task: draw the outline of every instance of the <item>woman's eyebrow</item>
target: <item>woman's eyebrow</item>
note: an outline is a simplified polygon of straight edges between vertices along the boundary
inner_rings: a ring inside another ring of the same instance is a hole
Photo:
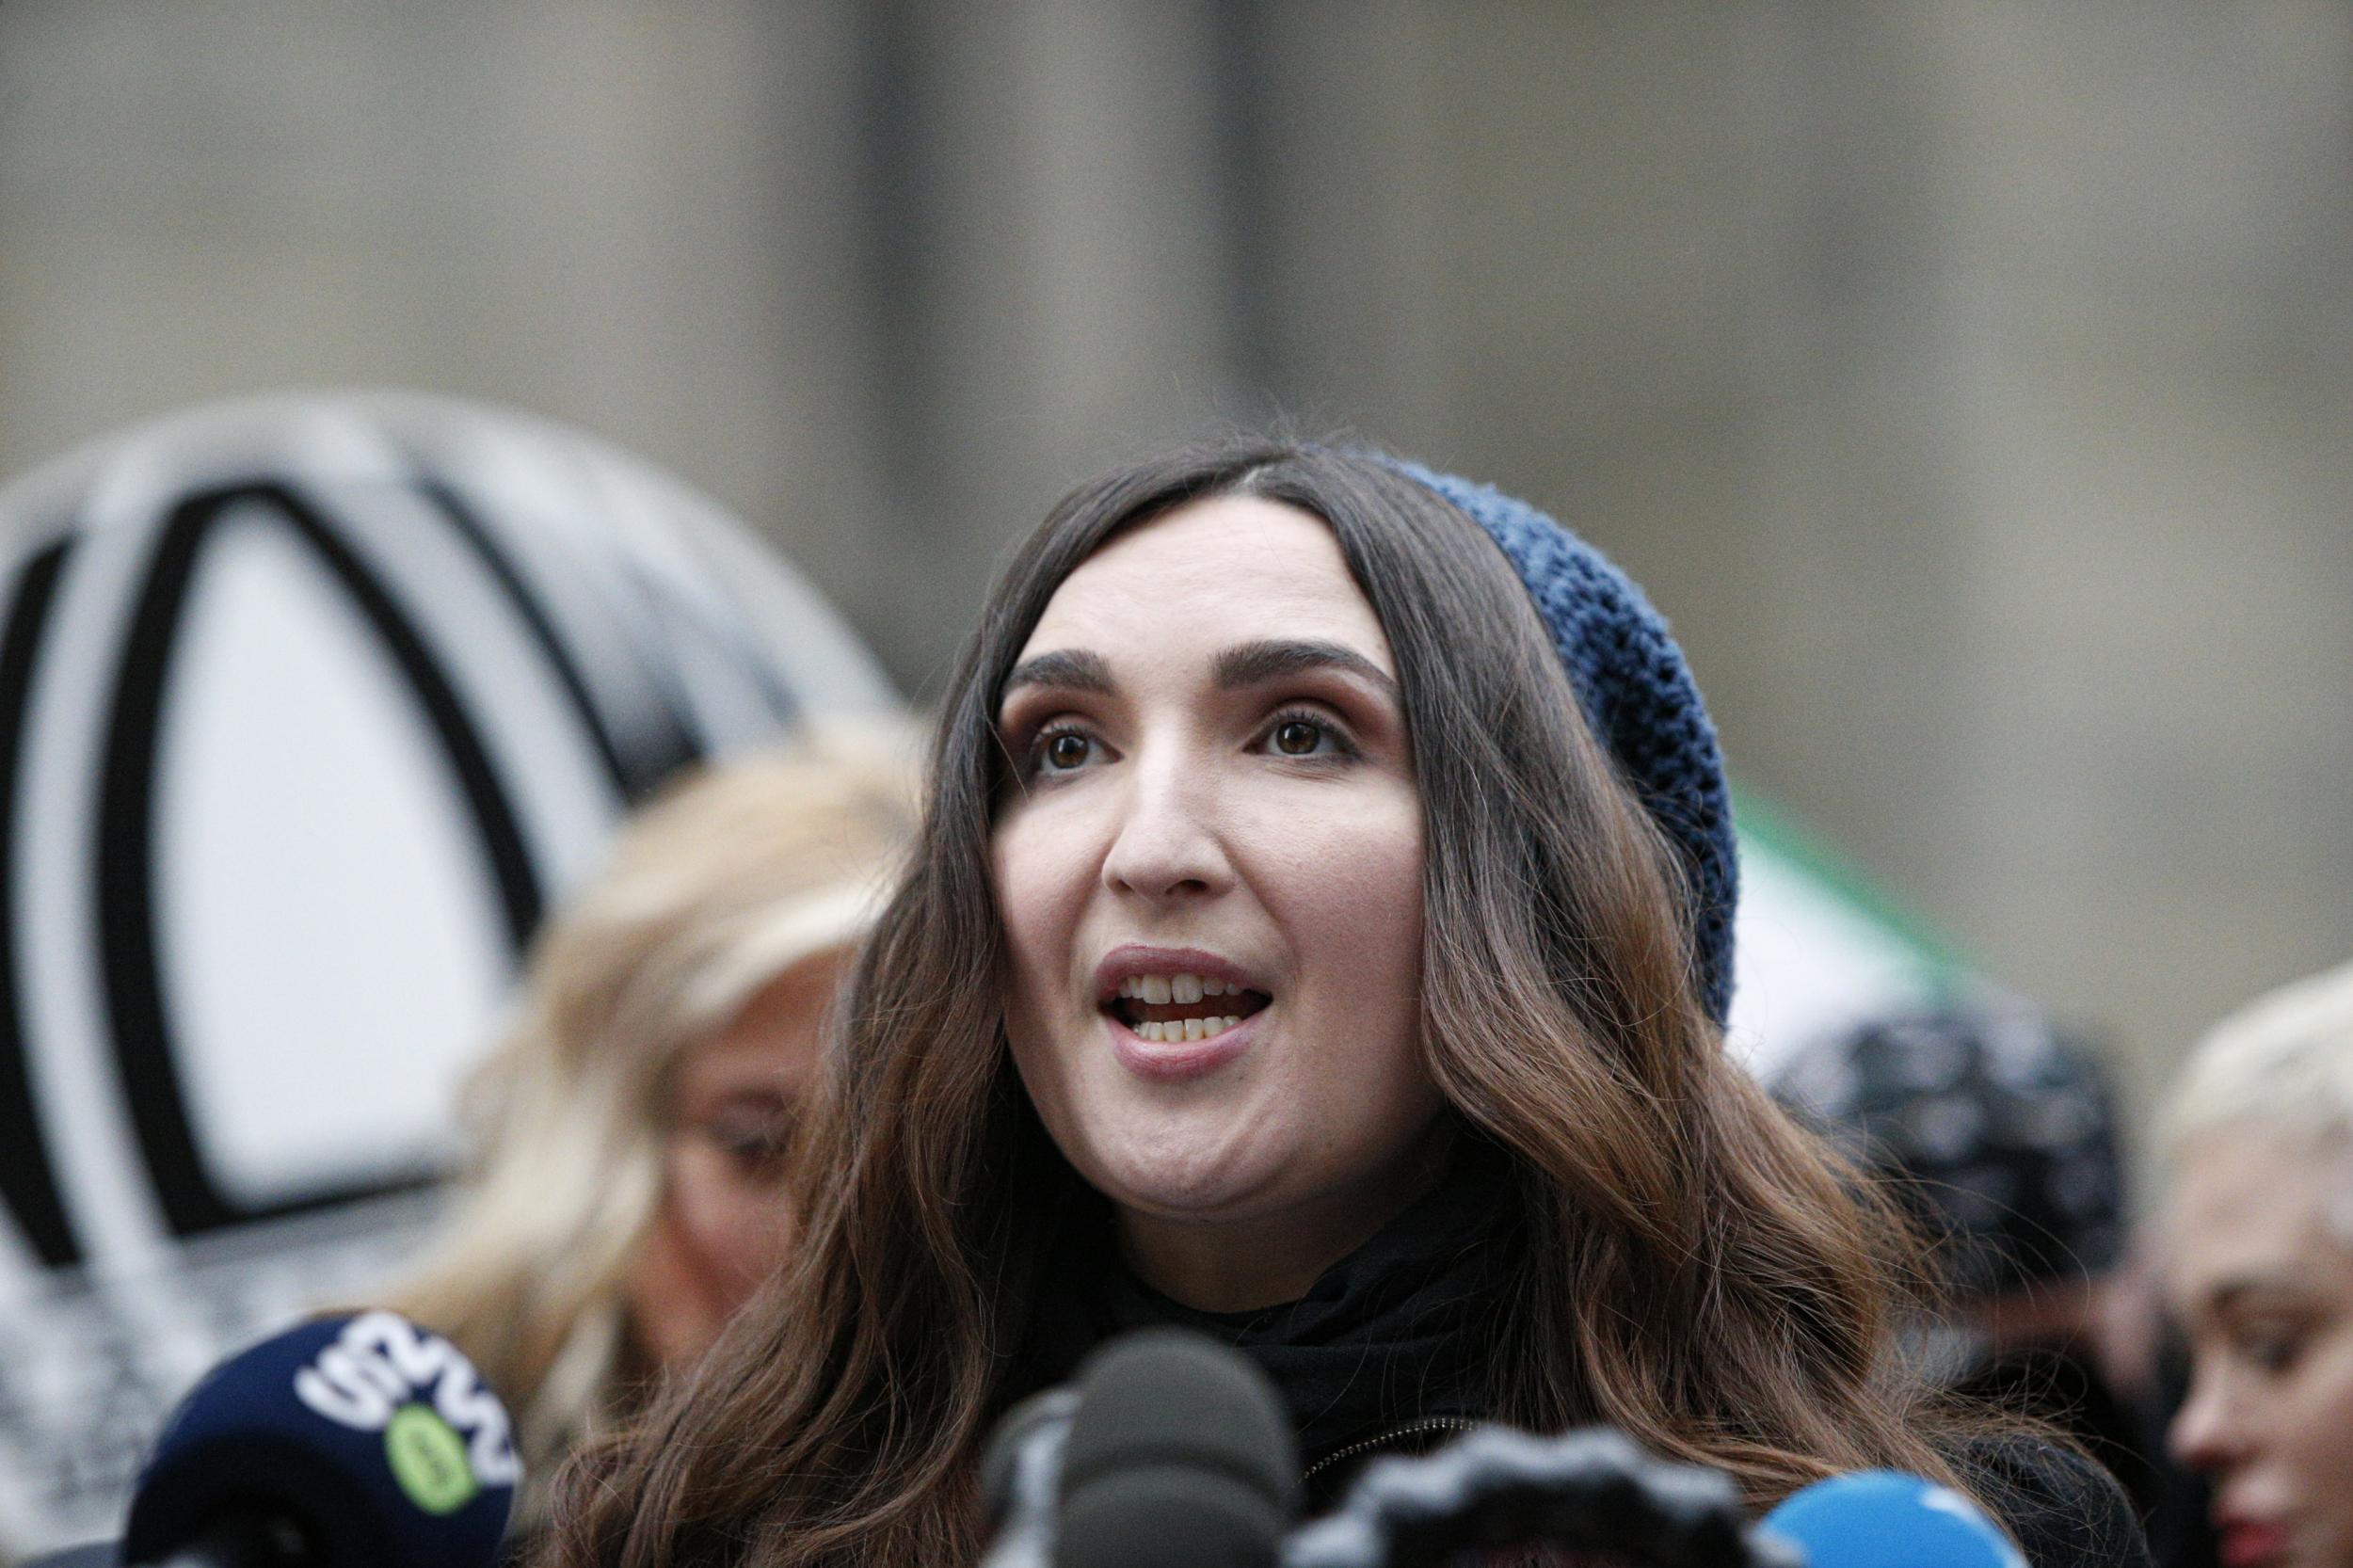
[[[1392,700],[1400,698],[1396,680],[1364,655],[1339,643],[1321,640],[1260,640],[1232,646],[1218,653],[1212,663],[1212,679],[1218,687],[1228,690],[1250,688],[1318,669],[1338,669],[1353,675],[1377,687]]]
[[[1104,696],[1113,696],[1113,684],[1107,663],[1100,655],[1086,649],[1053,650],[1023,661],[1009,673],[1000,691],[1000,698],[1024,686],[1044,686]]]
[[[2207,1290],[2204,1304],[2209,1311],[2221,1314],[2243,1308],[2258,1309],[2295,1304],[2307,1293],[2293,1272],[2270,1273],[2252,1272],[2225,1277]]]

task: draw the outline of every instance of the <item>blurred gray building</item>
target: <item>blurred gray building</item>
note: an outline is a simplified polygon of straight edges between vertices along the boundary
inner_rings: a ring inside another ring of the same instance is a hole
[[[1625,562],[1679,625],[1744,782],[1835,841],[1993,972],[2126,1044],[2143,1093],[2195,1032],[2244,996],[2353,950],[2353,9],[2311,4],[1585,5],[1464,0],[919,3],[915,0],[408,0],[397,7],[221,0],[0,0],[0,475],[136,418],[220,394],[296,386],[399,385],[487,397],[577,422],[688,476],[761,525],[848,613],[912,694],[935,686],[1000,553],[1070,482],[1141,443],[1230,420],[1354,432],[1534,497]]]

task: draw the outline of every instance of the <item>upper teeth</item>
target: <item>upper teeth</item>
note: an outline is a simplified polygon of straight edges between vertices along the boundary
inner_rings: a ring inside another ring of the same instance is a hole
[[[1188,973],[1168,976],[1151,975],[1130,976],[1120,984],[1118,996],[1156,1005],[1196,1003],[1204,998],[1241,993],[1243,988],[1219,980]]]
[[[1212,1038],[1239,1025],[1241,1021],[1238,1016],[1193,1017],[1158,1022],[1147,1020],[1129,1026],[1139,1037],[1153,1043],[1178,1043]]]

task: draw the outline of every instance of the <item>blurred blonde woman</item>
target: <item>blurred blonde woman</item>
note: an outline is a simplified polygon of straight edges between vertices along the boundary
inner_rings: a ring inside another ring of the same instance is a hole
[[[584,1433],[627,1412],[657,1373],[690,1364],[789,1248],[796,1223],[779,1184],[840,970],[869,920],[910,824],[909,777],[892,738],[860,731],[808,739],[788,751],[718,765],[656,799],[622,831],[607,867],[540,934],[529,964],[516,1018],[470,1082],[464,1108],[475,1150],[440,1239],[392,1298],[392,1305],[452,1336],[515,1411],[532,1479],[517,1521],[534,1523],[554,1462]]]
[[[2219,1559],[2226,1568],[2353,1568],[2353,964],[2274,992],[2216,1028],[2190,1060],[2169,1105],[2165,1130],[2173,1172],[2160,1254],[2170,1297],[2187,1334],[2193,1382],[2169,1435],[2177,1458],[2210,1476]]]

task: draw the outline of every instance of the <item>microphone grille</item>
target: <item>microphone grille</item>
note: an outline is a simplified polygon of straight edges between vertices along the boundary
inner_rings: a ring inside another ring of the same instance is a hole
[[[1179,1330],[1150,1330],[1124,1337],[1097,1352],[1080,1371],[1079,1404],[1064,1454],[1062,1517],[1054,1554],[1059,1568],[1193,1564],[1201,1567],[1272,1563],[1295,1509],[1300,1486],[1295,1439],[1280,1398],[1260,1369],[1241,1355],[1201,1336]]]

